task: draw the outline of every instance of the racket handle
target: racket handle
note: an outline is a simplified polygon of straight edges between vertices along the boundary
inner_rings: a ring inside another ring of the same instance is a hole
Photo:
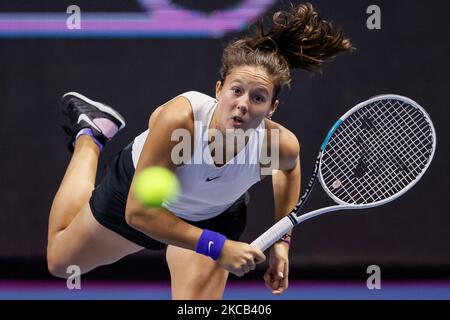
[[[286,216],[275,224],[250,244],[262,251],[264,251],[277,241],[283,237],[289,230],[293,228],[293,224],[290,218]]]

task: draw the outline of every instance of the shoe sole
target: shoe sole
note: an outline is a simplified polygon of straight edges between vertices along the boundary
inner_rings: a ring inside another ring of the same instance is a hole
[[[125,119],[116,111],[114,109],[99,102],[94,101],[78,93],[74,92],[69,92],[65,94],[64,94],[62,98],[62,102],[61,102],[63,106],[67,103],[64,103],[71,97],[75,97],[85,102],[94,106],[101,111],[106,113],[117,119],[118,119],[121,124],[119,128],[119,130],[120,130],[126,126],[125,121]],[[64,107],[62,111],[66,114]]]

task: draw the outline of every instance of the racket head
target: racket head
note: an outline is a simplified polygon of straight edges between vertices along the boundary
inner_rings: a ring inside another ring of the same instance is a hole
[[[427,112],[416,102],[406,97],[393,94],[387,94],[374,97],[357,105],[343,115],[336,123],[330,131],[324,141],[321,148],[322,155],[320,160],[318,178],[325,192],[338,204],[349,206],[372,207],[392,201],[412,188],[420,179],[428,168],[434,155],[436,144],[436,136],[434,126]]]

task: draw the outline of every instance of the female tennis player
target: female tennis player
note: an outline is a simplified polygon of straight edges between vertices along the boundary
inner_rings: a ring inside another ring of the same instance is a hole
[[[275,220],[281,219],[296,205],[300,191],[300,179],[299,142],[292,132],[270,119],[279,105],[278,96],[281,89],[291,82],[290,69],[298,68],[310,71],[318,69],[328,60],[338,54],[352,49],[351,42],[320,17],[311,4],[303,4],[286,11],[277,12],[273,17],[273,25],[266,33],[259,23],[255,35],[233,41],[224,49],[221,70],[214,98],[198,92],[187,92],[175,97],[155,110],[149,118],[148,129],[137,137],[110,161],[105,178],[95,188],[95,180],[99,155],[104,146],[125,124],[124,119],[113,108],[74,92],[64,95],[61,105],[64,113],[72,123],[65,129],[69,136],[69,149],[74,152],[52,205],[49,220],[47,256],[49,272],[58,277],[67,277],[66,269],[70,265],[78,265],[84,273],[99,266],[109,264],[145,248],[156,250],[167,248],[166,257],[171,277],[173,299],[221,299],[229,272],[241,276],[253,269],[266,258],[260,250],[238,240],[246,226],[247,189],[269,174],[262,169],[269,167],[274,170],[272,175],[275,206]],[[164,202],[162,208],[144,208],[129,191],[133,184],[133,177],[148,166],[163,166],[173,171],[180,181],[181,191],[176,200]],[[289,237],[274,244],[270,250],[269,265],[264,277],[266,286],[276,295],[288,288],[288,259]],[[180,142],[171,135],[176,131],[188,133],[190,148],[183,149],[179,157],[174,157],[174,149]],[[243,144],[238,144],[227,135],[230,131],[247,133]],[[264,147],[266,154],[279,154],[279,159],[270,163],[261,161]],[[219,148],[211,149],[212,141],[224,140]],[[224,139],[218,139],[217,131]]]

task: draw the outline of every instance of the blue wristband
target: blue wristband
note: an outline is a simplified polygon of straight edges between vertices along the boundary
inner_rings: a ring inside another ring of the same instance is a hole
[[[220,256],[222,248],[227,237],[219,233],[204,229],[197,243],[195,250],[196,252],[207,256],[212,258],[213,260],[217,260]]]

